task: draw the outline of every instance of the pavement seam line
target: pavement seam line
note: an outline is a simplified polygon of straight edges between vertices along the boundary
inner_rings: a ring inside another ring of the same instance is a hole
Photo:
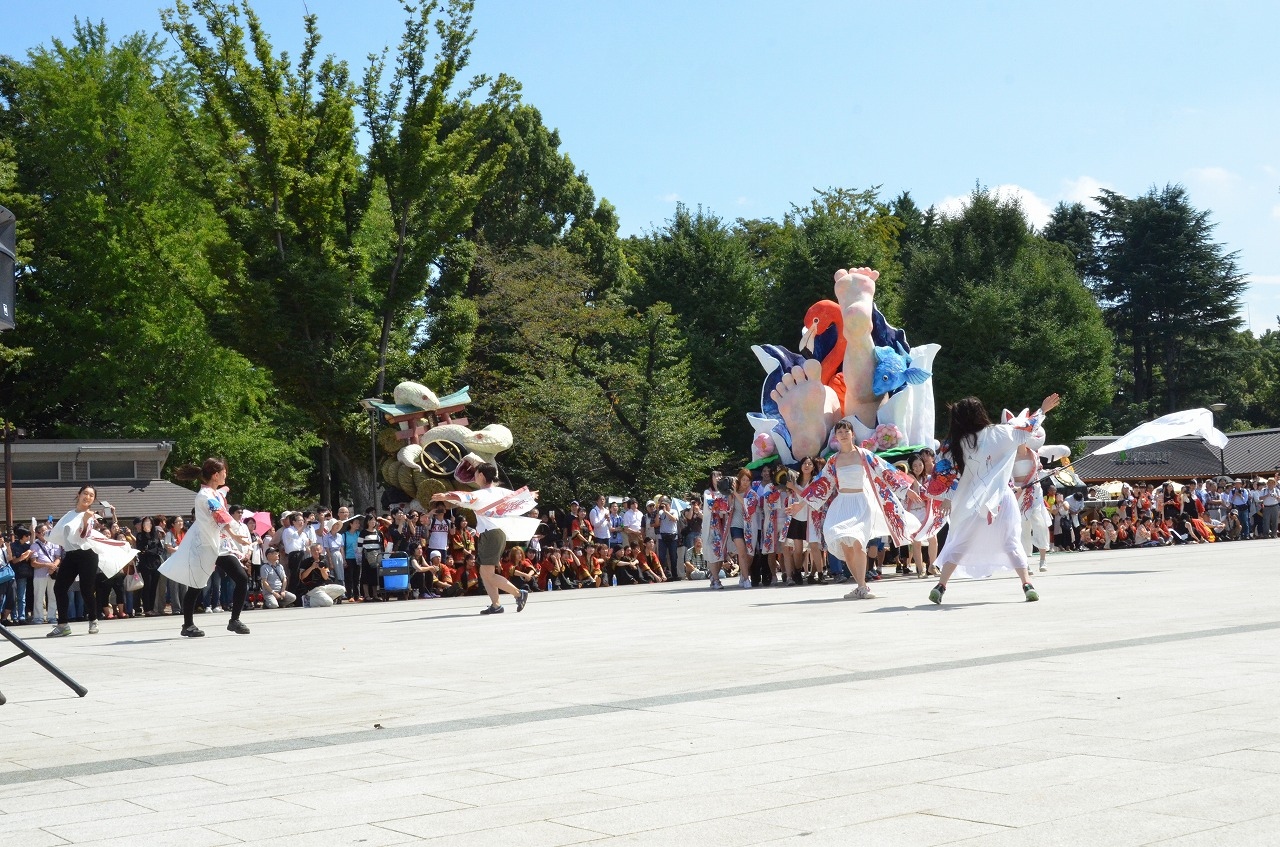
[[[177,765],[192,764],[231,758],[251,757],[267,753],[312,749],[403,738],[412,738],[478,729],[505,728],[544,721],[586,717],[672,705],[879,680],[1057,657],[1078,655],[1195,640],[1280,630],[1280,620],[1204,630],[1149,636],[926,663],[889,668],[715,688],[630,699],[601,704],[584,704],[425,723],[334,733],[326,735],[240,744],[118,759],[53,766],[0,773],[0,786]]]

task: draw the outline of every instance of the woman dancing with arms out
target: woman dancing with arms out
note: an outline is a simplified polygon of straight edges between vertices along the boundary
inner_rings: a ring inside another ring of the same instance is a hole
[[[476,468],[477,479],[483,486],[473,491],[456,491],[432,495],[432,500],[472,510],[476,513],[479,535],[475,545],[480,578],[491,603],[480,614],[495,614],[503,612],[499,592],[505,592],[517,597],[517,612],[522,611],[527,602],[528,592],[517,587],[497,571],[507,544],[527,542],[535,533],[540,523],[538,518],[522,517],[537,506],[537,492],[529,492],[526,487],[514,492],[496,485],[499,473],[495,464],[485,463]]]
[[[248,577],[241,563],[240,556],[250,543],[249,531],[229,514],[225,500],[227,464],[218,458],[207,458],[202,466],[186,465],[178,469],[174,477],[182,481],[201,480],[201,486],[195,497],[194,524],[184,536],[176,550],[160,568],[160,573],[169,579],[187,587],[182,600],[183,624],[180,634],[186,637],[202,637],[205,633],[195,625],[193,617],[196,604],[212,573],[216,570],[232,580],[234,585],[234,598],[228,630],[238,634],[249,634],[249,628],[239,620],[247,597]]]
[[[949,455],[940,456],[927,493],[950,504],[938,504],[950,511],[950,532],[936,564],[942,569],[939,581],[928,597],[939,605],[951,576],[959,568],[964,575],[980,579],[1007,567],[1018,574],[1027,602],[1040,599],[1029,580],[1021,536],[1021,513],[1010,483],[1018,446],[1025,445],[1035,449],[1043,444],[1044,432],[1041,426],[1045,415],[1059,404],[1059,396],[1055,393],[1045,398],[1038,411],[1016,424],[992,424],[979,400],[969,396],[950,406]]]
[[[79,577],[90,634],[98,633],[99,607],[95,592],[99,569],[108,578],[114,577],[138,552],[124,542],[110,539],[96,529],[97,517],[91,509],[98,495],[93,485],[84,485],[78,490],[75,507],[59,520],[50,534],[50,542],[60,546],[66,551],[54,576],[54,592],[57,611],[57,622],[47,637],[63,637],[71,635],[72,631],[68,622],[69,590],[75,579]],[[102,505],[114,514],[116,509],[104,501]]]
[[[882,536],[890,536],[898,547],[905,544],[920,527],[919,521],[908,512],[898,496],[914,501],[919,496],[910,490],[914,480],[908,475],[898,471],[855,442],[853,425],[845,418],[834,425],[834,434],[839,450],[828,461],[817,478],[802,490],[796,489],[812,509],[823,513],[823,536],[827,549],[844,560],[857,585],[844,599],[871,599],[875,597],[866,585],[866,542]]]

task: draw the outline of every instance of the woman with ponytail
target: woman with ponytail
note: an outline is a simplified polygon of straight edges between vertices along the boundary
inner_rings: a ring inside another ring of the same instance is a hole
[[[212,573],[216,570],[233,581],[234,587],[234,601],[227,630],[239,634],[249,634],[250,629],[239,620],[247,598],[248,579],[238,555],[251,543],[247,529],[230,515],[227,508],[225,483],[227,475],[227,464],[218,458],[207,458],[202,466],[186,465],[177,470],[174,477],[181,481],[200,480],[201,486],[195,498],[194,523],[182,539],[176,550],[160,568],[160,574],[187,587],[182,600],[183,624],[180,634],[186,637],[202,637],[205,633],[195,626],[193,617],[196,604]]]

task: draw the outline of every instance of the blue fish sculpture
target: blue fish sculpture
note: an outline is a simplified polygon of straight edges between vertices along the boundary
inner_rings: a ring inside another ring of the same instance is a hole
[[[908,384],[922,384],[931,377],[931,373],[919,368],[912,367],[910,355],[897,352],[893,348],[885,346],[875,347],[876,364],[873,379],[873,390],[878,397],[896,392]]]

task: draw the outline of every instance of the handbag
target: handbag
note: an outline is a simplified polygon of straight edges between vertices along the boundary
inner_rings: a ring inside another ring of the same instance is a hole
[[[15,578],[15,573],[10,563],[6,561],[2,564],[0,564],[0,585],[4,585],[12,582]]]
[[[144,582],[141,576],[136,572],[130,572],[124,576],[124,587],[126,591],[132,592],[141,590],[144,586]]]

